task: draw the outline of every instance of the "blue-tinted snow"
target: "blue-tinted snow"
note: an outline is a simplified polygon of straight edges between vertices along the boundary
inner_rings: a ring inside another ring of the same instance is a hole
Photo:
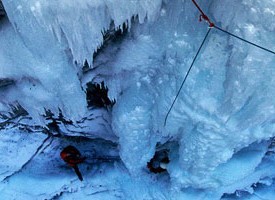
[[[274,116],[275,112],[274,88],[275,56],[213,29],[168,119],[166,128],[163,125],[165,116],[189,66],[207,30],[207,24],[198,22],[198,12],[191,1],[151,1],[141,0],[116,2],[112,0],[102,1],[69,1],[65,0],[52,2],[43,0],[19,1],[3,0],[10,22],[1,21],[0,36],[0,62],[1,78],[9,78],[17,80],[15,86],[1,94],[0,107],[3,112],[7,110],[7,104],[16,100],[26,109],[37,123],[44,124],[41,115],[45,107],[57,113],[60,107],[66,116],[74,121],[88,115],[90,111],[86,110],[85,93],[82,88],[90,80],[105,81],[110,90],[110,96],[117,100],[110,117],[103,111],[92,111],[98,121],[86,123],[81,127],[71,129],[75,132],[92,132],[91,135],[118,142],[121,160],[110,164],[96,164],[86,163],[81,166],[84,177],[84,183],[79,183],[71,169],[65,167],[59,157],[59,151],[69,142],[56,139],[44,153],[35,157],[31,164],[2,184],[0,188],[5,199],[53,198],[56,194],[61,199],[216,199],[261,198],[270,199],[274,198],[274,154],[266,154],[269,144],[268,139],[275,136]],[[275,12],[275,1],[228,0],[222,1],[214,1],[198,1],[209,15],[219,26],[247,39],[274,50]],[[74,60],[81,64],[86,59],[92,62],[92,54],[103,41],[101,33],[108,28],[112,20],[118,30],[125,21],[131,29],[122,41],[112,43],[94,59],[94,69],[85,74],[80,73],[80,64],[75,65]],[[156,144],[168,142],[171,162],[168,166],[168,173],[161,175],[152,175],[146,169],[146,164],[154,154]],[[83,151],[89,146],[106,153],[112,154],[100,146],[110,147],[110,143],[93,146],[93,140],[81,145],[71,141]],[[29,149],[25,159],[32,154],[33,147]],[[16,157],[16,151],[11,151],[9,157]],[[14,171],[21,167],[21,162],[15,165]],[[131,24],[132,15],[139,17]],[[4,164],[0,173],[5,173]],[[253,187],[257,182],[262,187]],[[34,190],[35,185],[40,185],[39,189]],[[104,123],[113,128],[106,128]],[[5,146],[6,140],[1,138]]]

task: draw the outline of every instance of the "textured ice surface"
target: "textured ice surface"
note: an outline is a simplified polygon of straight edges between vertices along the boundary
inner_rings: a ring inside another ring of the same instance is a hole
[[[82,1],[66,1],[68,0],[50,2],[33,0],[34,1],[3,1],[4,7],[13,26],[12,30],[9,24],[1,28],[1,41],[2,53],[1,66],[2,76],[12,78],[16,75],[26,79],[28,86],[20,89],[27,98],[36,96],[37,101],[28,99],[26,103],[22,98],[20,103],[27,107],[32,100],[36,108],[27,108],[35,119],[39,119],[38,114],[42,113],[44,107],[35,104],[41,104],[54,110],[61,108],[65,114],[74,120],[83,116],[86,110],[85,95],[82,89],[78,75],[80,76],[79,68],[86,59],[92,64],[93,53],[103,42],[102,32],[108,29],[112,21],[118,30],[124,21],[130,26],[132,16],[138,15],[141,22],[143,22],[145,17],[151,20],[156,19],[156,14],[161,5],[161,0],[151,1],[122,1],[119,5],[114,1],[92,1],[86,0]],[[13,56],[15,50],[20,57]],[[79,66],[76,66],[75,61],[79,62]],[[13,45],[9,43],[16,41]],[[11,49],[6,47],[11,45]],[[68,16],[72,17],[70,20]]]
[[[14,1],[2,0],[9,19],[0,20],[0,112],[9,113],[9,104],[17,102],[26,109],[32,118],[27,123],[44,126],[49,122],[42,116],[45,108],[51,110],[58,117],[59,107],[66,118],[72,120],[73,124],[59,124],[59,134],[47,140],[38,154],[32,157],[36,149],[46,137],[45,132],[30,133],[26,130],[18,130],[10,125],[1,130],[1,148],[13,150],[0,156],[2,161],[7,160],[0,168],[1,179],[5,179],[0,185],[1,194],[6,199],[29,199],[35,197],[39,199],[188,199],[274,199],[274,168],[275,164],[274,151],[270,138],[275,136],[274,116],[275,112],[274,99],[275,56],[229,36],[215,29],[211,30],[210,34],[164,127],[164,118],[202,40],[207,31],[207,24],[198,22],[199,13],[191,1],[176,0],[172,1],[125,0],[118,2],[113,0],[99,1],[84,0],[72,1],[65,0],[59,1],[34,0],[28,1]],[[274,0],[258,1],[245,0],[205,1],[197,1],[213,21],[221,27],[249,40],[274,50],[275,38],[275,4]],[[104,81],[108,87],[110,98],[116,98],[116,103],[112,109],[87,109],[85,90],[85,84],[90,81],[99,82]],[[77,146],[80,151],[89,155],[89,160],[80,166],[85,181],[80,183],[71,169],[60,160],[59,153],[62,148],[70,144]],[[170,162],[166,173],[160,175],[150,174],[145,166],[155,153],[156,147],[169,149]],[[103,42],[102,33],[114,24],[115,29],[121,29],[124,22],[128,27],[128,32],[123,35],[105,43],[93,59],[93,54]],[[103,163],[94,161],[95,152],[107,156],[120,156],[121,160]],[[86,58],[93,67],[84,72],[80,69]],[[16,152],[23,152],[21,159],[16,160]],[[98,140],[93,138],[102,138],[115,143]],[[6,125],[10,121],[0,121]],[[10,140],[12,133],[17,135]],[[31,144],[26,146],[25,141]]]

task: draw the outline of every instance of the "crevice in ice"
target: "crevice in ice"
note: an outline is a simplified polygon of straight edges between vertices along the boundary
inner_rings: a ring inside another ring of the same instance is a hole
[[[2,0],[0,0],[0,20],[1,20],[6,16],[6,12],[2,3]]]
[[[8,78],[0,78],[0,89],[1,89],[14,85],[16,82],[14,79]]]
[[[86,94],[86,98],[88,107],[106,108],[111,108],[116,102],[116,100],[110,100],[110,98],[108,96],[108,87],[104,85],[104,81],[99,84],[90,82],[85,85],[87,85]]]

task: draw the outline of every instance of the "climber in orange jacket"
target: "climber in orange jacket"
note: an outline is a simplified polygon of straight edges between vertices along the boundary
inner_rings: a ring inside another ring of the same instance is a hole
[[[74,169],[80,181],[83,181],[83,179],[82,175],[79,170],[78,165],[78,164],[82,163],[85,159],[85,157],[82,157],[80,153],[75,147],[70,145],[70,146],[65,147],[61,152],[60,155],[63,160],[70,166]]]

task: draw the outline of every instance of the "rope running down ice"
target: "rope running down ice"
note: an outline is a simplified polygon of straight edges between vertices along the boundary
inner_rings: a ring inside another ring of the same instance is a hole
[[[180,93],[182,88],[183,88],[184,83],[185,83],[188,76],[198,56],[208,36],[211,30],[211,28],[209,28],[199,48],[189,68],[184,78],[175,98],[169,110],[166,115],[165,119],[164,126],[166,126],[167,119],[169,115],[169,114],[171,111]]]
[[[251,45],[275,55],[275,51],[269,49],[261,46],[253,42],[251,42],[234,34],[219,27],[214,24],[203,11],[200,7],[196,2],[197,1],[193,0],[192,1],[197,8],[201,14],[199,20],[202,21],[202,19],[206,21],[208,23],[209,27],[207,34],[205,36],[203,41],[194,58],[192,63],[187,72],[181,85],[173,102],[169,110],[166,115],[164,123],[164,126],[166,126],[166,123],[169,115],[177,99],[190,72],[192,68],[195,61],[196,61],[197,57],[201,50],[201,49],[205,42],[208,36],[211,29],[212,28],[214,28],[220,31],[238,39]]]

